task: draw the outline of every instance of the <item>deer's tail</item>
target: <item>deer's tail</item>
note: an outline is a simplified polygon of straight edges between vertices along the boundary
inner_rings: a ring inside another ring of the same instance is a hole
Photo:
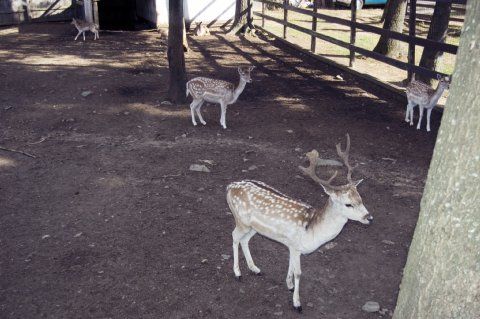
[[[190,93],[188,83],[187,81],[186,88],[186,97],[188,97]]]

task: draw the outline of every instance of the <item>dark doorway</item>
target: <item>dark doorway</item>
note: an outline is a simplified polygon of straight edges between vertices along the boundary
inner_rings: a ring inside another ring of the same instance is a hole
[[[107,30],[135,30],[136,14],[136,4],[135,0],[102,0],[98,1],[98,5],[100,29]]]

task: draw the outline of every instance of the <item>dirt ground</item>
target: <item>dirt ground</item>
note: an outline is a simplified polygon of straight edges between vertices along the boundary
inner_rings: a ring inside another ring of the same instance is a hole
[[[353,177],[366,179],[359,189],[366,206],[376,219],[370,228],[350,221],[332,244],[302,258],[301,302],[304,308],[302,318],[388,318],[396,300],[403,268],[419,210],[419,205],[441,114],[432,114],[432,132],[418,131],[404,123],[404,106],[391,99],[343,74],[343,80],[334,77],[340,73],[267,40],[229,37],[218,31],[205,38],[189,38],[192,51],[187,57],[188,78],[204,75],[237,81],[236,65],[254,64],[253,81],[227,113],[227,130],[219,126],[219,106],[209,105],[203,108],[207,126],[192,127],[188,105],[169,105],[164,102],[168,84],[165,49],[157,32],[101,32],[99,41],[72,41],[76,31],[69,24],[53,23],[0,29],[0,146],[28,152],[37,158],[0,150],[0,311],[2,318],[297,318],[285,280],[289,256],[286,247],[256,235],[251,242],[252,255],[265,276],[249,275],[242,255],[243,282],[235,282],[232,269],[231,232],[235,224],[224,197],[228,182],[254,178],[313,205],[323,205],[326,199],[318,185],[301,176],[297,166],[305,163],[303,154],[316,147],[323,158],[335,159],[334,143],[341,142],[348,131],[352,138],[351,162],[360,164]],[[385,315],[362,312],[361,306],[372,299],[388,310]],[[190,164],[207,164],[211,173],[189,172]],[[81,94],[87,91],[93,92],[84,98]]]

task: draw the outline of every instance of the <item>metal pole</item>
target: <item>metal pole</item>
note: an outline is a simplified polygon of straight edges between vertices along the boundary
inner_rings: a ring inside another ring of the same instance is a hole
[[[287,37],[287,28],[286,24],[288,20],[288,11],[286,7],[288,3],[288,0],[284,0],[283,2],[284,12],[284,19],[283,34],[283,38],[286,39]]]
[[[312,35],[311,40],[311,51],[312,53],[316,53],[316,37]],[[312,18],[312,31],[316,32],[317,30],[317,18],[318,17],[314,16]],[[319,0],[314,0],[313,7],[313,12],[316,14],[318,11],[318,4]]]
[[[412,36],[411,37],[416,35],[416,0],[410,0],[409,11],[409,36]],[[415,65],[415,44],[409,41],[408,60],[409,65]],[[413,73],[411,69],[408,69],[408,78],[409,82],[412,79]]]
[[[353,67],[355,60],[355,51],[353,47],[355,45],[356,39],[356,24],[357,4],[357,0],[352,0],[351,5],[351,23],[350,27],[351,31],[350,44],[350,48],[349,67]]]

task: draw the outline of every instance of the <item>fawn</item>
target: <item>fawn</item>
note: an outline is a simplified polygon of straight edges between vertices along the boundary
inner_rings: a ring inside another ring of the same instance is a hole
[[[71,24],[72,24],[77,28],[78,32],[77,36],[75,37],[74,41],[76,41],[79,35],[83,33],[83,39],[85,42],[85,32],[88,31],[92,32],[94,35],[94,40],[95,40],[100,37],[99,36],[98,27],[96,24],[89,22],[81,20],[76,20],[78,19],[73,18]]]
[[[436,106],[445,89],[448,89],[450,84],[450,77],[447,76],[443,77],[438,76],[437,78],[439,81],[437,88],[435,90],[423,82],[415,80],[415,76],[413,74],[411,82],[407,85],[406,92],[408,102],[406,110],[406,114],[405,121],[413,125],[413,111],[415,106],[419,105],[419,120],[416,128],[420,130],[424,109],[427,109],[427,131],[430,132],[430,118],[432,109]]]
[[[233,83],[221,80],[203,77],[197,77],[187,82],[186,87],[187,98],[190,93],[194,99],[190,105],[192,122],[194,126],[196,126],[195,111],[202,125],[207,125],[201,114],[201,108],[204,102],[217,103],[221,105],[221,115],[220,122],[223,128],[226,129],[226,110],[228,105],[235,103],[240,95],[243,91],[247,83],[251,83],[251,72],[254,68],[254,66],[248,67],[238,67],[238,72],[240,76],[239,84],[236,88]]]

